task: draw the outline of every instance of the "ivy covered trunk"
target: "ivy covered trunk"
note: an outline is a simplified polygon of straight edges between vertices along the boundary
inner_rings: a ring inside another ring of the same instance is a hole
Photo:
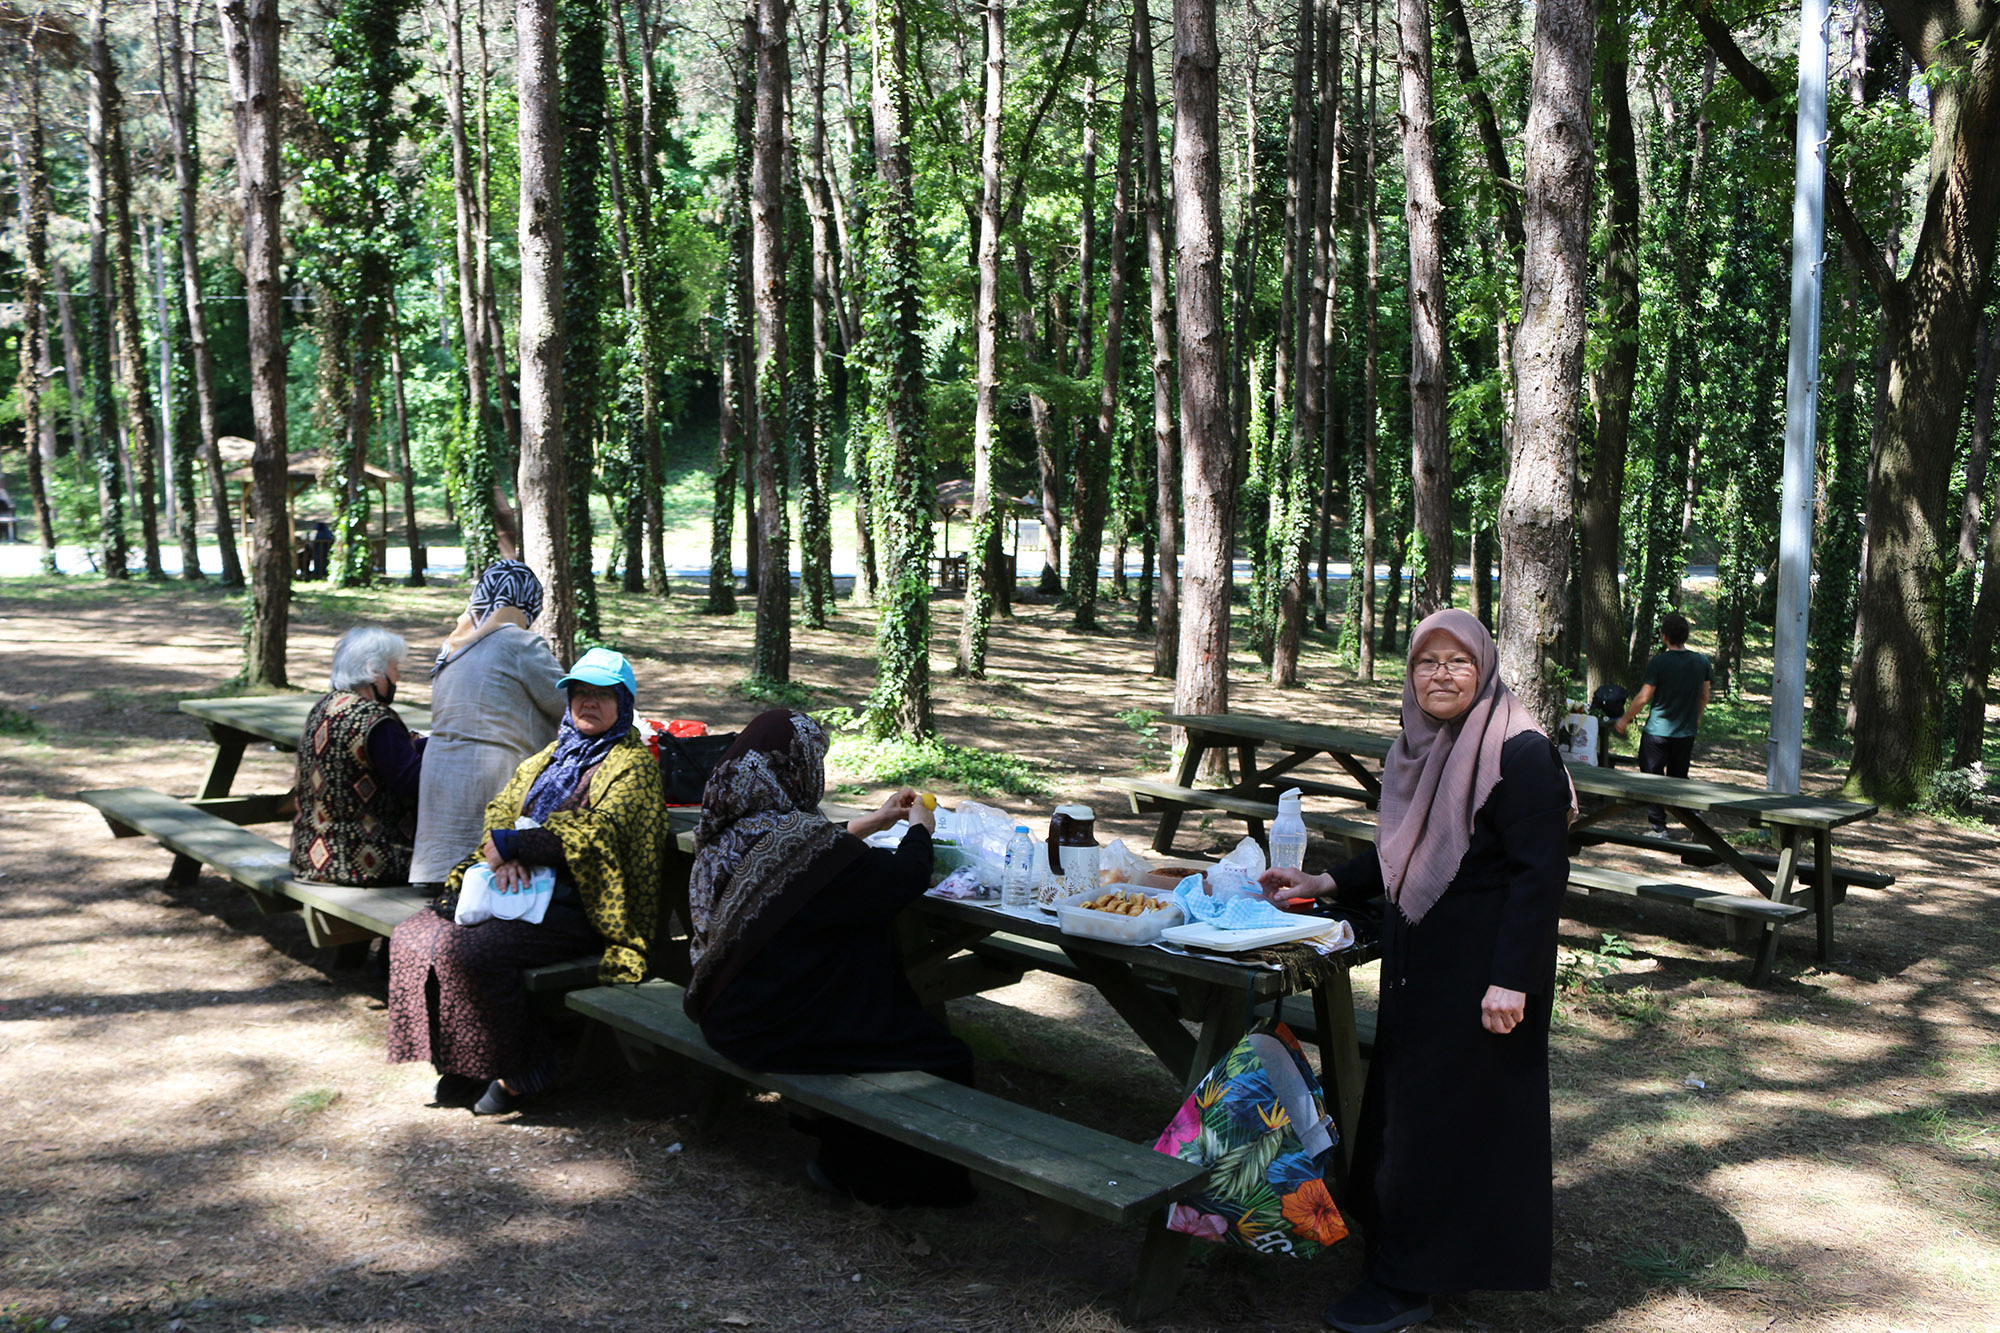
[[[981,145],[981,195],[976,255],[977,273],[974,464],[971,518],[972,539],[957,664],[959,674],[984,678],[994,575],[993,548],[998,543],[993,511],[992,452],[998,398],[999,280],[999,233],[1001,225],[1001,136],[1005,73],[1005,0],[987,0],[985,7],[984,100]]]
[[[595,446],[604,416],[604,286],[609,267],[602,240],[599,182],[603,173],[607,87],[605,78],[606,30],[601,0],[559,0],[558,21],[561,52],[562,212],[565,252],[562,266],[565,334],[563,346],[563,429],[567,495],[570,576],[575,593],[577,631],[589,641],[601,637],[595,580],[590,502],[595,474]]]
[[[1618,0],[1605,0],[1599,26],[1604,126],[1603,172],[1607,226],[1598,315],[1606,350],[1593,385],[1597,423],[1580,502],[1581,551],[1581,635],[1585,649],[1587,689],[1591,692],[1622,677],[1628,665],[1619,588],[1619,524],[1639,348],[1640,279],[1638,159],[1628,90],[1629,58]]]
[[[21,281],[23,332],[20,345],[18,381],[31,503],[37,521],[42,573],[57,574],[54,520],[43,470],[44,454],[40,446],[42,367],[49,363],[48,334],[43,296],[47,283],[47,204],[48,186],[41,114],[39,57],[29,42],[21,43],[27,72],[24,82],[26,130],[13,133],[12,146],[23,246]]]
[[[1169,268],[1152,35],[1147,0],[1133,0],[1134,45],[1147,54],[1139,63],[1139,117],[1144,185],[1144,215],[1149,284],[1150,350],[1156,523],[1158,535],[1159,598],[1154,634],[1152,675],[1165,679],[1175,676],[1180,622],[1180,490],[1181,472],[1178,418],[1175,412],[1174,331]]]
[[[877,0],[872,17],[875,196],[870,212],[869,398],[877,416],[870,451],[871,495],[879,543],[878,681],[868,706],[869,728],[878,736],[924,737],[931,733],[929,569],[935,496],[924,422],[923,348],[919,329],[918,264],[909,144],[910,97],[904,0]]]

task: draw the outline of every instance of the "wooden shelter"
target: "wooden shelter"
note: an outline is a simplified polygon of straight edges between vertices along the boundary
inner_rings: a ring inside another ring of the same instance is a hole
[[[313,554],[310,537],[301,535],[296,511],[297,497],[323,482],[328,464],[323,455],[315,451],[289,455],[287,462],[287,510],[290,539],[295,556],[295,572],[303,575],[309,569]],[[250,512],[250,490],[253,480],[250,458],[255,443],[238,437],[219,437],[217,446],[225,462],[233,466],[226,479],[237,486],[239,519],[247,529]],[[364,484],[377,492],[376,506],[377,529],[370,542],[374,571],[385,574],[388,533],[388,485],[397,475],[372,464],[364,464]]]

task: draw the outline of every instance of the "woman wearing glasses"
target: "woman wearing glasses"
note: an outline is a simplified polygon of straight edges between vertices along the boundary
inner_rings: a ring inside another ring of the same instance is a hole
[[[1355,1142],[1354,1209],[1368,1241],[1366,1281],[1325,1311],[1326,1323],[1347,1333],[1389,1333],[1430,1319],[1432,1294],[1472,1289],[1541,1290],[1550,1282],[1553,1200],[1547,1049],[1559,909],[1568,876],[1567,825],[1576,799],[1554,746],[1497,674],[1497,649],[1489,632],[1468,612],[1446,609],[1424,620],[1412,635],[1402,707],[1403,732],[1385,762],[1377,845],[1326,875],[1274,868],[1261,881],[1268,895],[1284,900],[1303,893],[1353,903],[1385,897],[1377,1036]]]

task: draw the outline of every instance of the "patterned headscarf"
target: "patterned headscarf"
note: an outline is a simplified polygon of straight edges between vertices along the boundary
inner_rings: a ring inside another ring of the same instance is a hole
[[[503,559],[492,562],[482,574],[469,598],[466,612],[437,654],[429,673],[434,680],[445,668],[491,632],[503,628],[506,622],[490,623],[494,611],[507,607],[517,608],[529,626],[540,616],[543,603],[543,591],[540,581],[528,565],[518,561]]]
[[[1462,609],[1444,609],[1424,619],[1410,636],[1402,708],[1403,731],[1387,755],[1382,778],[1378,849],[1387,898],[1415,925],[1443,894],[1457,872],[1469,846],[1475,817],[1501,779],[1501,751],[1510,737],[1541,728],[1498,675],[1497,646],[1479,619]],[[1416,692],[1414,666],[1427,646],[1442,649],[1439,639],[1459,645],[1476,662],[1478,683],[1472,704],[1456,718],[1442,722],[1422,709]]]
[[[549,762],[532,785],[523,804],[523,813],[539,822],[566,803],[586,776],[596,768],[610,751],[632,729],[636,702],[630,691],[621,683],[612,687],[617,692],[619,709],[615,722],[601,734],[588,738],[577,729],[570,713],[566,711]]]
[[[513,606],[520,609],[531,624],[540,616],[543,603],[543,586],[529,565],[519,561],[504,559],[495,561],[485,569],[469,599],[468,608],[476,625],[481,622],[497,606]]]
[[[777,708],[755,718],[713,770],[706,786],[690,878],[693,975],[684,1000],[685,1010],[695,1019],[792,916],[842,870],[864,854],[866,845],[820,813],[828,740],[821,726],[804,714]]]

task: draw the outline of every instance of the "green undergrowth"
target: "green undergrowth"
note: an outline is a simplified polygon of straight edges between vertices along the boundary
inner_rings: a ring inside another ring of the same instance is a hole
[[[1002,795],[1043,799],[1053,793],[1053,781],[1048,769],[1020,758],[931,739],[916,741],[894,738],[875,740],[853,733],[835,733],[828,757],[828,766],[864,786],[939,787],[976,796]]]

